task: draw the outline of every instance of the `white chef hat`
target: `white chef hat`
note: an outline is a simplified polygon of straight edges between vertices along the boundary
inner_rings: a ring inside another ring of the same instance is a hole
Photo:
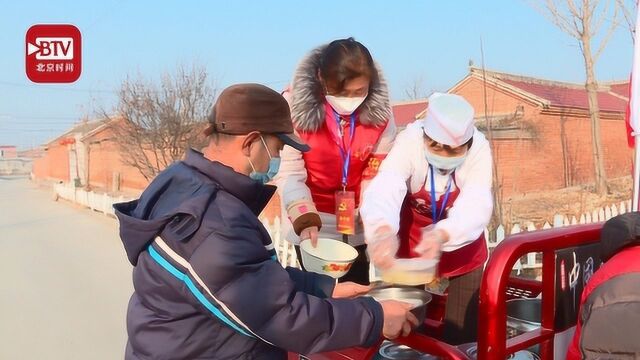
[[[472,137],[474,132],[474,109],[464,98],[458,95],[441,93],[434,93],[429,97],[429,101],[425,119],[423,121],[423,126],[425,134],[430,138],[439,143],[453,147],[457,147],[462,145],[469,141]]]

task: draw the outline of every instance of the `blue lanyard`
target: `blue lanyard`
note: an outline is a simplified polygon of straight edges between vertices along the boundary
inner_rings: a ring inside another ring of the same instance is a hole
[[[452,181],[451,175],[450,175],[447,183],[447,187],[444,196],[442,206],[438,215],[437,206],[435,187],[435,182],[433,166],[429,165],[430,175],[431,176],[430,183],[431,187],[432,219],[434,224],[438,222],[442,217],[443,213],[446,208],[450,193]]]
[[[334,116],[339,131],[340,137],[342,141],[342,146],[338,146],[340,151],[343,165],[342,172],[342,183],[343,189],[346,189],[347,184],[348,180],[348,176],[352,145],[354,140],[355,128],[355,113],[352,113],[350,117],[350,143],[347,149],[345,149],[344,137],[342,133],[342,128],[340,119],[340,115],[334,111]]]

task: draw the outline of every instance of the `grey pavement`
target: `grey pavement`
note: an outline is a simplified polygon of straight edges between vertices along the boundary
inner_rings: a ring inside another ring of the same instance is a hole
[[[38,188],[28,180],[0,178],[0,359],[122,359],[126,342],[126,309],[128,300],[132,292],[131,269],[119,239],[116,220],[63,201],[53,202],[50,190]]]

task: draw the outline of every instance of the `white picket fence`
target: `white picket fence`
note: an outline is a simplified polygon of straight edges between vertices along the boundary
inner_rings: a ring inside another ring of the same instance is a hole
[[[573,225],[603,222],[615,216],[629,212],[631,208],[631,199],[619,203],[613,204],[581,214],[580,217],[573,216],[570,218],[565,215],[558,214],[554,216],[552,225],[547,222],[537,229],[533,222],[517,223],[511,227],[510,235],[539,230],[555,228]],[[104,193],[98,193],[60,183],[54,185],[54,193],[61,198],[84,206],[107,215],[115,216],[113,204],[133,200],[123,196],[114,197]],[[277,217],[271,222],[261,217],[261,221],[269,233],[273,241],[279,260],[283,266],[299,267],[297,256],[294,247],[283,236],[281,218]],[[531,253],[526,256],[526,260],[517,262],[515,269],[517,270],[538,268],[542,266],[539,254]],[[505,226],[501,225],[495,230],[496,242],[487,242],[488,248],[494,248],[506,238]],[[372,279],[377,278],[372,266],[370,273]],[[485,237],[489,240],[489,231],[485,229]]]
[[[495,230],[496,236],[496,242],[486,242],[490,249],[494,248],[508,236],[520,233],[561,227],[573,225],[603,222],[615,216],[629,212],[631,209],[631,200],[621,202],[583,213],[580,217],[557,214],[553,217],[553,223],[544,223],[541,227],[537,227],[533,222],[526,222],[522,224],[515,223],[511,228],[510,234],[506,234],[505,230],[505,226],[501,225]],[[284,235],[281,230],[282,225],[280,218],[276,217],[272,223],[263,218],[261,220],[273,240],[275,248],[278,254],[278,258],[283,266],[299,267],[296,254],[292,245],[284,239]],[[525,261],[519,261],[516,265],[515,270],[541,268],[541,256],[535,253],[527,254]],[[373,266],[370,272],[372,279],[376,278]],[[489,240],[489,231],[485,229],[485,238]]]
[[[526,232],[549,229],[581,224],[589,224],[593,223],[604,222],[615,216],[631,211],[631,200],[627,200],[583,213],[580,217],[557,214],[553,217],[553,224],[547,222],[543,224],[541,228],[537,228],[532,222],[527,222],[523,224],[514,224],[511,229],[510,235]],[[528,269],[541,267],[541,258],[540,254],[532,253],[527,255],[526,261],[516,263],[516,270]],[[505,237],[505,228],[501,224],[496,230],[496,237],[497,241],[494,243],[488,242],[488,246],[492,248],[498,245]]]
[[[115,216],[113,205],[115,203],[123,202],[131,200],[131,199],[121,196],[114,197],[104,193],[98,193],[91,191],[87,191],[81,188],[76,188],[67,184],[59,183],[61,184],[54,184],[53,190],[56,195],[61,198],[81,205],[91,209],[108,215]]]
[[[299,268],[297,257],[294,247],[286,240],[282,231],[281,221],[279,217],[275,217],[274,221],[271,224],[267,219],[262,217],[260,220],[269,233],[274,244],[274,247],[277,253],[277,257],[283,266],[287,267],[287,266]]]

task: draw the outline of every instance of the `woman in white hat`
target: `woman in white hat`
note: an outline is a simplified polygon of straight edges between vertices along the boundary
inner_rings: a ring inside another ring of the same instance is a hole
[[[484,233],[493,209],[492,186],[492,158],[488,140],[473,126],[474,112],[470,104],[458,95],[436,93],[431,96],[425,119],[416,121],[399,134],[392,149],[365,193],[360,211],[363,220],[371,261],[380,269],[392,267],[396,258],[415,258],[440,259],[437,270],[438,276],[449,279],[448,296],[445,315],[444,339],[452,345],[475,341],[477,329],[478,293],[484,263],[488,256]]]

